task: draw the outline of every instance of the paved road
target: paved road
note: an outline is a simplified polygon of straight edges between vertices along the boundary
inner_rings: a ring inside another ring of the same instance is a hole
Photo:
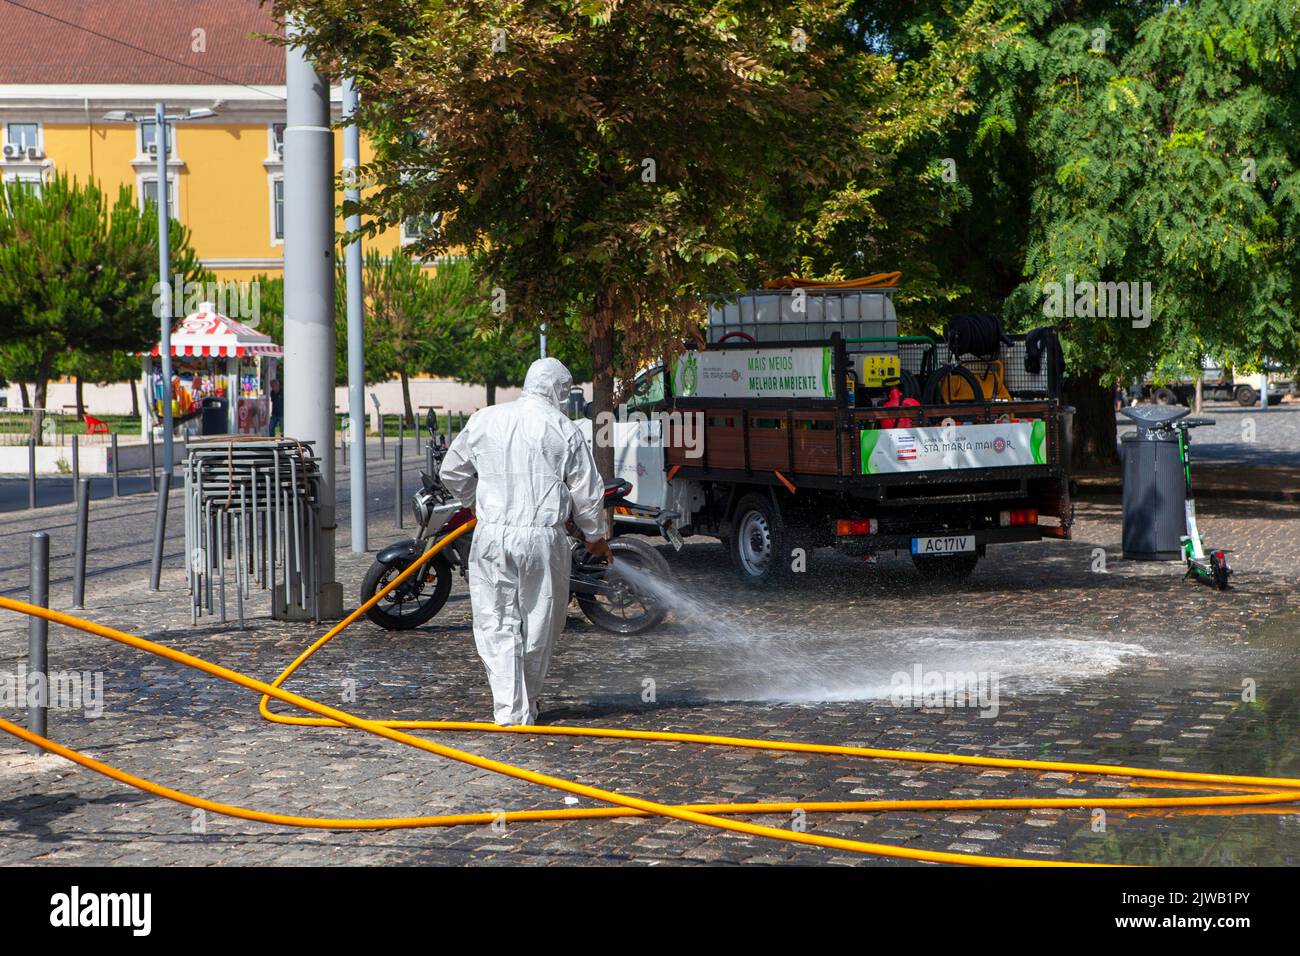
[[[1075,539],[995,550],[965,586],[934,588],[920,581],[904,558],[883,557],[877,567],[819,552],[799,586],[776,592],[741,592],[730,581],[717,542],[701,538],[671,558],[685,602],[659,630],[635,638],[595,631],[574,609],[557,655],[543,719],[559,723],[681,730],[899,748],[1137,764],[1191,770],[1300,776],[1299,505],[1208,501],[1201,505],[1206,536],[1236,548],[1237,588],[1224,596],[1182,581],[1178,566],[1120,561],[1117,499],[1084,502]],[[60,710],[51,715],[52,736],[135,773],[214,799],[262,809],[350,817],[564,806],[560,795],[348,731],[275,727],[258,719],[254,695],[94,638],[53,630],[51,666],[103,675],[102,717]],[[210,816],[197,834],[189,810],[133,791],[54,758],[35,759],[0,740],[0,863],[361,864],[486,863],[879,863],[883,861],[648,819],[366,833],[286,830]],[[544,771],[669,802],[864,799],[875,797],[1169,795],[1169,789],[1121,780],[578,738],[534,738],[474,733],[454,735],[455,745]],[[809,815],[809,830],[916,847],[1053,859],[1190,864],[1300,864],[1296,807],[1245,814],[1109,813],[1104,833],[1093,832],[1089,810]],[[173,512],[164,592],[145,591],[152,503],[144,496],[96,504],[87,615],[269,680],[320,631],[258,617],[245,632],[207,620],[192,630],[182,584],[179,510]],[[363,622],[313,660],[288,686],[322,701],[374,716],[485,719],[490,701],[472,645],[465,589],[459,582],[445,611],[423,630],[395,636]],[[52,532],[55,606],[68,607],[72,512],[66,505],[0,518],[0,593],[22,594],[28,532],[42,527]],[[895,674],[996,673],[997,715],[969,707],[896,706],[889,698]],[[0,672],[23,665],[25,624],[0,616]],[[370,558],[339,551],[339,574],[352,590]],[[372,546],[396,536],[387,507],[372,519]],[[0,714],[21,720],[21,709],[3,703]],[[252,613],[265,615],[266,599],[254,597]],[[377,474],[375,497],[392,500]],[[656,700],[642,700],[649,679]]]
[[[392,449],[397,439],[390,439],[382,449],[378,439],[374,438],[368,441],[368,487],[373,488],[372,508],[386,507],[391,513],[393,505],[394,462]],[[68,475],[38,476],[35,483],[38,509],[70,503],[74,500],[73,479]],[[28,481],[25,475],[2,474],[0,478],[0,513],[28,510]],[[423,463],[423,448],[412,438],[408,438],[405,446],[403,466],[405,487],[413,489]],[[121,498],[151,495],[147,472],[123,472],[118,480]],[[339,482],[341,515],[349,515],[349,469],[337,455],[337,478]],[[112,499],[112,481],[109,475],[82,474],[91,480],[92,500]],[[176,474],[178,484],[182,471],[178,467]],[[388,497],[380,497],[386,489]]]
[[[1262,412],[1259,408],[1245,409],[1233,403],[1207,403],[1204,415],[1216,419],[1216,425],[1196,429],[1193,434],[1193,454],[1196,461],[1245,465],[1284,465],[1300,467],[1300,403],[1288,403]],[[375,488],[374,505],[388,509],[392,507],[392,449],[396,439],[387,440],[382,458],[378,438],[371,438],[368,443],[371,483]],[[71,476],[41,476],[37,480],[37,505],[41,508],[73,501],[73,484]],[[24,510],[28,507],[27,479],[22,475],[0,475],[0,513]],[[149,481],[144,473],[122,473],[119,486],[123,497],[149,494]],[[406,440],[404,465],[408,483],[417,480],[423,453],[413,437]],[[111,477],[104,475],[92,476],[92,499],[111,498]],[[337,466],[341,490],[348,488],[348,471],[339,457]],[[1133,426],[1122,416],[1116,416],[1120,435]],[[345,493],[341,498],[341,507],[347,508]],[[388,489],[388,497],[382,497],[382,489]]]
[[[1206,403],[1202,415],[1215,420],[1215,425],[1198,427],[1191,432],[1193,461],[1198,461],[1267,467],[1281,465],[1300,468],[1300,403],[1288,403],[1270,407],[1266,412],[1257,407],[1247,409],[1233,403]],[[1132,423],[1122,416],[1117,416],[1120,433],[1132,429]]]

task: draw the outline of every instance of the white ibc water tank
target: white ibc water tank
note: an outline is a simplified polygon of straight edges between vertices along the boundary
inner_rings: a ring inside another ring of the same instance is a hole
[[[797,342],[826,340],[836,331],[846,339],[893,338],[899,334],[893,299],[894,289],[822,290],[818,289],[753,291],[715,300],[708,307],[708,342],[715,343],[731,332],[745,333],[758,342]],[[891,343],[849,343],[849,351],[893,351]]]

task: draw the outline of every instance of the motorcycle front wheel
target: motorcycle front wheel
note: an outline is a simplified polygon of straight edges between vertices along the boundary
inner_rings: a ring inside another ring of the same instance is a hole
[[[418,573],[381,599],[365,614],[371,621],[388,630],[402,630],[415,628],[425,623],[438,613],[447,601],[452,584],[453,569],[445,557],[438,553],[422,573]],[[362,582],[359,595],[360,601],[364,603],[407,568],[409,563],[382,564],[374,562]]]
[[[614,568],[602,568],[598,573],[604,589],[596,595],[577,595],[577,602],[584,615],[596,626],[608,632],[625,635],[639,634],[656,626],[666,617],[668,610],[661,598],[647,592],[641,582],[644,574],[666,584],[670,581],[670,569],[666,560],[652,547],[639,540],[619,537],[609,542],[615,557]],[[632,573],[621,577],[617,572],[620,566],[632,568]]]

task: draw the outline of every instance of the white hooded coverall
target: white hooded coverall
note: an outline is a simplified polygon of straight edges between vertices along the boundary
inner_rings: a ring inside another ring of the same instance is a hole
[[[571,546],[563,528],[570,517],[588,542],[604,537],[603,482],[579,429],[560,410],[572,386],[572,375],[558,359],[546,358],[534,362],[527,372],[522,396],[513,402],[486,407],[473,414],[446,454],[439,473],[444,484],[477,518],[470,554],[468,572],[475,641],[493,693],[495,722],[504,725],[531,724],[537,719],[537,702],[550,662],[555,639],[563,627],[569,601]]]

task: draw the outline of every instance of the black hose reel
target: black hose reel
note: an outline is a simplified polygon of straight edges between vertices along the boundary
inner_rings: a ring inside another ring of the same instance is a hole
[[[927,378],[924,394],[924,404],[948,404],[944,387],[949,378],[960,378],[970,389],[973,401],[984,400],[984,391],[978,379],[960,360],[964,355],[979,360],[992,361],[999,358],[1004,344],[1011,345],[1011,340],[1002,333],[998,316],[992,313],[964,313],[953,316],[944,328],[944,340],[950,352],[950,362],[936,369]]]

